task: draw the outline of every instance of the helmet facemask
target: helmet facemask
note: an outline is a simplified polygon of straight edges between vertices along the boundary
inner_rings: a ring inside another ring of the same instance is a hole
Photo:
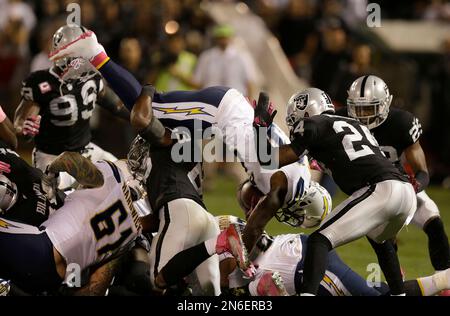
[[[390,95],[382,101],[376,99],[371,101],[367,101],[364,97],[359,100],[347,99],[348,111],[348,115],[353,118],[357,119],[362,124],[366,126],[370,129],[374,128],[378,126],[384,122],[388,115],[389,111],[389,106],[392,99],[392,95]]]
[[[150,144],[138,135],[133,141],[130,147],[130,149],[127,155],[127,164],[128,168],[135,179],[141,183],[145,183],[148,176],[152,168],[151,164],[150,151]]]

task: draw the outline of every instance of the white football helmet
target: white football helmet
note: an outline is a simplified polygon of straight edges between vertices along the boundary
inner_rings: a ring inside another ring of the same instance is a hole
[[[82,58],[64,57],[54,62],[55,66],[61,71],[60,76],[62,80],[72,80],[74,79],[87,80],[96,74],[97,70],[92,66],[90,62]],[[65,25],[61,27],[54,33],[52,43],[52,53],[60,49],[64,46],[72,42],[82,34],[88,31],[87,29],[82,26],[72,24],[70,25]]]
[[[319,89],[315,88],[308,88],[293,95],[292,95],[287,105],[287,113],[286,120],[288,127],[292,130],[293,128],[301,119],[321,114],[325,112],[329,112],[334,113],[335,111],[334,106],[329,96],[323,91]]]
[[[18,192],[16,184],[8,179],[5,175],[1,174],[0,175],[0,215],[6,213],[16,202],[18,198]]]
[[[348,90],[347,109],[349,116],[358,120],[370,129],[377,127],[385,121],[388,115],[393,96],[389,92],[388,86],[386,84],[381,78],[373,75],[368,75],[359,78],[354,81]]]
[[[318,226],[327,215],[328,215],[332,208],[332,200],[328,191],[319,184],[313,181],[312,181],[310,186],[302,198],[292,205],[277,211],[276,216],[275,216],[277,220],[293,227],[312,228]]]

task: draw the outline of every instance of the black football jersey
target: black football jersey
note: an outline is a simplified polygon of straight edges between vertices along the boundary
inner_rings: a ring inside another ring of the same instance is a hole
[[[63,202],[61,194],[55,203],[49,201],[44,192],[41,185],[42,171],[32,167],[15,152],[0,142],[0,160],[11,165],[11,172],[5,175],[9,179],[16,184],[19,196],[16,202],[2,217],[12,220],[36,226],[38,226],[47,219],[52,212],[61,206]]]
[[[382,124],[370,130],[370,131],[375,137],[378,142],[381,149],[387,158],[398,167],[401,167],[400,158],[404,151],[404,150],[418,141],[423,132],[419,119],[409,112],[408,111],[396,108],[390,108],[388,116]],[[336,114],[347,117],[348,115],[346,107],[337,111]]]
[[[308,152],[312,157],[324,165],[330,172],[336,183],[344,193],[350,195],[357,190],[368,185],[387,180],[399,180],[407,182],[407,178],[402,175],[384,155],[380,149],[375,139],[370,133],[367,127],[363,126],[356,120],[339,116],[323,114],[304,119],[297,124],[291,137],[291,146],[298,155]]]
[[[151,148],[152,169],[147,180],[147,189],[149,201],[152,208],[155,211],[159,210],[164,204],[176,199],[183,198],[190,199],[205,207],[202,197],[203,170],[200,162],[175,162],[171,155],[172,147],[159,148]]]
[[[100,74],[96,74],[86,80],[78,80],[62,81],[52,69],[32,72],[29,77],[22,83],[22,89],[21,93],[23,99],[37,103],[40,107],[41,125],[39,133],[35,138],[36,148],[46,153],[58,155],[64,151],[76,151],[81,149],[87,145],[91,139],[91,133],[89,121],[96,104],[98,94],[103,88],[103,83]]]

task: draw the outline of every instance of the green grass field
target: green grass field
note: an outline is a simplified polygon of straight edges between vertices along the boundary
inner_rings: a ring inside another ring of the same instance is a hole
[[[406,279],[412,279],[421,276],[432,274],[434,270],[431,265],[428,254],[427,237],[423,231],[412,225],[401,230],[398,240],[400,262],[406,274]],[[216,215],[225,214],[230,214],[242,217],[243,213],[240,209],[236,199],[236,184],[232,181],[223,177],[218,177],[215,182],[215,188],[205,194],[205,200],[209,211]],[[366,268],[369,263],[377,262],[376,256],[365,238],[363,238],[344,246],[338,248],[338,252],[347,264],[362,276],[367,276]],[[436,202],[439,207],[447,232],[450,232],[450,191],[436,187],[431,187],[427,191],[430,197]],[[269,224],[267,228],[268,233],[273,235],[287,233],[299,232],[301,231],[278,222],[274,219]],[[338,205],[345,198],[345,194],[339,193],[333,200],[334,206]],[[307,233],[312,231],[305,230],[301,230]]]

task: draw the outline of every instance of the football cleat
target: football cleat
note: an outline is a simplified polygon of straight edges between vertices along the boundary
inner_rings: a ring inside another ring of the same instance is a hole
[[[279,272],[275,271],[276,272],[270,271],[266,271],[259,280],[257,287],[257,292],[258,296],[289,296],[285,287],[281,276]]]
[[[101,44],[98,43],[95,33],[91,31],[88,31],[83,33],[79,36],[70,42],[52,51],[49,55],[49,60],[54,61],[66,57],[71,57],[76,58],[80,57],[90,61],[97,68],[101,65],[105,63],[109,58],[108,58],[104,48]]]
[[[243,242],[241,233],[240,229],[238,225],[233,223],[229,225],[227,229],[222,231],[219,235],[217,239],[216,248],[216,253],[221,254],[225,252],[228,252],[233,255],[236,259],[241,270],[247,273],[251,265],[248,258],[248,254]]]

